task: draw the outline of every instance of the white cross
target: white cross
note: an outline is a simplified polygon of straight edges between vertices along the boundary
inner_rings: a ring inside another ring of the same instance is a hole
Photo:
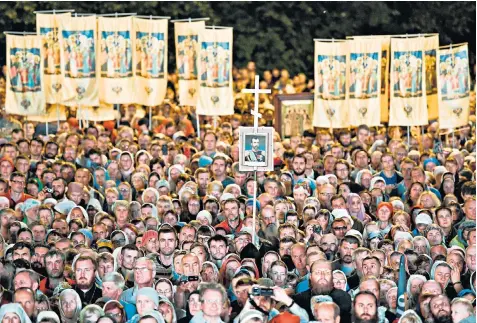
[[[257,74],[255,77],[255,88],[253,89],[243,89],[242,92],[245,93],[253,93],[254,95],[254,99],[255,103],[254,108],[251,112],[251,113],[254,117],[254,126],[255,130],[257,129],[258,125],[258,119],[262,116],[259,112],[258,110],[259,102],[259,94],[271,93],[271,89],[259,89],[259,77]]]

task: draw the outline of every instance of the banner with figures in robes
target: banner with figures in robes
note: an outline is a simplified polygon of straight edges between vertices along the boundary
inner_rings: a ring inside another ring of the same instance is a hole
[[[68,19],[71,17],[71,13],[67,12],[68,13],[54,14],[44,14],[38,13],[36,17],[36,28],[38,35],[42,36],[43,43],[42,52],[43,63],[44,67],[43,72],[45,97],[48,104],[57,104],[61,102],[63,85],[63,75],[61,74],[61,70],[59,34],[61,34],[61,25],[60,21],[65,18]]]
[[[200,41],[199,66],[199,97],[196,110],[197,114],[202,115],[216,116],[221,115],[232,115],[234,112],[234,102],[232,82],[232,60],[233,28],[221,28],[219,29],[204,29],[199,36]]]
[[[426,35],[424,39],[425,59],[424,61],[425,65],[426,89],[426,94],[428,109],[428,120],[436,120],[438,117],[438,109],[437,86],[437,61],[436,56],[439,45],[439,38],[438,34],[434,34],[430,35]]]
[[[60,49],[61,47],[61,70],[64,78],[62,96],[62,103],[68,106],[95,106],[99,104],[99,89],[97,77],[99,70],[96,60],[97,40],[97,24],[95,15],[86,17],[73,17],[61,20]]]
[[[440,129],[447,129],[459,127],[468,124],[470,109],[470,89],[471,83],[470,76],[468,43],[458,45],[448,46],[438,49],[438,78],[437,82],[438,86],[439,122]]]
[[[31,121],[41,122],[43,123],[50,122],[63,121],[67,120],[67,116],[68,112],[66,107],[64,105],[54,104],[52,105],[47,105],[46,110],[44,114],[32,116],[28,116],[28,120]]]
[[[415,38],[391,38],[391,86],[390,111],[389,126],[416,126],[428,124],[428,116],[426,94],[425,66],[424,61],[425,57],[424,42],[424,37],[417,37]]]
[[[104,102],[112,104],[133,103],[135,94],[134,87],[134,81],[132,63],[133,65],[132,17],[98,17],[98,42],[97,61],[100,70],[99,79],[99,86],[100,90],[99,99]]]
[[[349,120],[348,115],[349,111],[348,96],[347,76],[348,70],[347,65],[349,61],[349,45],[347,41],[333,41],[335,42],[315,41],[315,62],[314,66],[315,70],[315,87],[314,110],[313,126],[324,128],[345,128],[349,126]]]
[[[41,59],[42,41],[42,36],[25,36],[11,35],[7,34],[6,38],[7,44],[7,55],[6,57],[7,63],[6,95],[5,108],[6,113],[10,114],[27,116],[32,115],[40,115],[45,113],[46,105],[44,89],[43,70],[43,60]]]
[[[357,39],[348,41],[350,54],[349,59],[348,85],[349,91],[349,120],[351,126],[357,126],[364,124],[371,126],[380,126],[381,70],[381,42],[376,39]]]
[[[383,35],[377,36],[372,35],[370,36],[348,36],[347,39],[353,39],[357,40],[364,39],[373,39],[377,41],[381,42],[381,55],[380,92],[381,92],[380,99],[380,122],[389,122],[389,100],[388,102],[389,94],[389,67],[390,45],[390,40],[391,36],[387,35]]]
[[[135,48],[133,68],[135,77],[135,103],[147,106],[154,106],[162,104],[167,92],[167,62],[168,52],[167,48],[168,32],[168,19],[155,20],[149,19],[144,19],[133,17],[134,31],[134,40]]]
[[[176,60],[176,64],[178,72],[179,92],[179,105],[197,106],[199,83],[198,76],[199,57],[200,47],[199,49],[200,42],[199,35],[205,28],[205,21],[198,21],[194,22],[176,22],[174,27],[175,31]]]

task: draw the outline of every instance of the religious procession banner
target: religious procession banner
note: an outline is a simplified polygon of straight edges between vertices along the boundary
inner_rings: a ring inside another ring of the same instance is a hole
[[[97,40],[97,24],[95,15],[86,17],[73,17],[61,20],[60,25],[60,44],[61,54],[60,58],[61,64],[61,72],[64,77],[62,95],[62,103],[68,106],[95,106],[99,104],[99,89],[97,77],[99,70],[96,60]]]
[[[391,87],[390,110],[389,126],[416,126],[428,124],[428,116],[426,96],[426,86],[424,58],[425,53],[423,36],[414,38],[391,38]]]
[[[40,122],[42,123],[51,122],[55,122],[59,120],[63,121],[68,119],[67,118],[67,108],[63,105],[55,104],[51,104],[53,105],[48,105],[47,104],[45,113],[41,115],[29,116],[28,119],[30,121]]]
[[[470,86],[471,82],[470,77],[468,43],[443,47],[438,50],[438,77],[437,81],[438,91],[439,117],[439,125],[441,129],[447,129],[459,127],[468,123],[469,116],[470,96]]]
[[[166,95],[167,87],[167,59],[168,53],[167,49],[168,29],[168,19],[155,20],[149,19],[142,19],[133,17],[134,26],[135,52],[133,65],[135,78],[135,103],[147,106],[161,105]]]
[[[99,99],[104,102],[112,104],[133,103],[135,94],[134,87],[134,81],[132,63],[133,59],[132,24],[132,17],[98,17],[98,38],[99,46],[97,55],[97,59],[100,69],[99,79],[100,89]]]
[[[436,56],[439,45],[439,41],[438,34],[433,34],[428,36],[426,35],[424,39],[425,58],[424,62],[425,62],[426,91],[426,95],[428,108],[428,120],[436,120],[439,114],[438,109],[437,86],[437,69]]]
[[[53,14],[42,14],[38,13],[36,17],[36,28],[38,35],[41,35],[43,40],[42,49],[42,54],[44,69],[43,68],[44,89],[47,104],[57,104],[61,102],[63,85],[63,76],[61,73],[61,68],[59,34],[61,34],[61,26],[60,21],[63,19],[69,19],[72,15],[69,13]]]
[[[43,68],[43,62],[41,58],[42,40],[42,36],[20,36],[7,34],[7,63],[6,96],[5,107],[6,113],[10,114],[27,116],[34,115],[39,115],[44,113],[46,104],[44,91]]]
[[[199,86],[198,73],[200,45],[199,35],[205,28],[205,21],[197,21],[195,22],[176,22],[174,27],[175,33],[176,59],[176,63],[178,72],[179,84],[179,101],[180,105],[197,106]]]
[[[333,41],[335,42],[315,41],[315,87],[314,110],[313,126],[324,128],[345,128],[349,126],[348,109],[348,93],[347,76],[348,70],[347,65],[349,61],[349,45],[347,41]]]
[[[77,120],[83,120],[87,122],[91,121],[98,122],[108,121],[115,120],[119,118],[118,111],[115,109],[113,104],[109,104],[101,101],[99,106],[93,107],[81,107],[77,112]]]
[[[219,29],[204,29],[199,36],[200,43],[199,64],[199,97],[196,110],[198,115],[208,115],[212,116],[223,115],[232,115],[234,112],[234,103],[232,83],[232,60],[233,28],[221,28]]]
[[[381,69],[381,41],[374,39],[359,39],[349,41],[349,48],[350,52],[349,63],[348,83],[349,93],[349,120],[351,126],[357,126],[364,124],[371,126],[376,126],[380,125]]]
[[[353,39],[357,40],[366,39],[373,39],[381,43],[381,55],[380,92],[380,121],[384,123],[389,121],[389,100],[388,102],[389,94],[389,67],[390,45],[390,40],[391,36],[387,35],[377,36],[372,35],[370,36],[350,36],[346,39]]]

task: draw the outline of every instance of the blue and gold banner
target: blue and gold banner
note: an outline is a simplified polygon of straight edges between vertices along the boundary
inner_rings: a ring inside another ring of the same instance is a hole
[[[426,36],[424,40],[425,58],[424,62],[425,62],[426,91],[426,95],[428,108],[428,116],[429,120],[436,120],[438,117],[438,108],[437,85],[437,61],[436,56],[439,45],[439,41],[438,34],[431,34],[433,35]]]
[[[233,28],[223,28],[219,29],[204,29],[200,34],[199,73],[198,71],[199,81],[199,97],[197,105],[197,114],[213,116],[222,115],[232,115],[234,112],[234,104],[232,78],[232,60],[233,32]]]
[[[426,95],[425,61],[424,37],[418,37],[414,38],[391,38],[391,86],[390,111],[389,126],[416,126],[428,124],[428,115]]]
[[[444,47],[438,50],[438,77],[437,81],[438,91],[439,119],[439,125],[441,129],[447,129],[459,127],[467,124],[469,118],[470,92],[471,80],[470,82],[469,60],[468,43]]]
[[[38,13],[36,17],[36,28],[38,35],[42,36],[43,43],[42,50],[43,66],[44,64],[43,74],[45,86],[44,86],[46,101],[49,104],[56,104],[61,103],[63,84],[63,77],[61,73],[61,55],[59,39],[59,34],[61,34],[61,19],[70,19],[71,15],[68,11],[68,13],[54,14],[44,14]]]
[[[60,58],[61,62],[61,72],[64,78],[62,96],[62,104],[69,106],[77,106],[81,105],[92,106],[97,106],[99,103],[99,88],[97,78],[99,71],[98,65],[96,61],[97,39],[97,25],[95,16],[90,16],[86,17],[73,17],[61,20],[61,33],[59,37],[61,54]]]
[[[335,42],[315,41],[315,87],[314,110],[313,126],[324,128],[345,128],[349,127],[349,117],[348,88],[347,81],[349,78],[347,65],[349,61],[349,45],[347,41],[333,41]]]
[[[7,42],[7,65],[6,94],[5,109],[8,114],[21,115],[25,116],[34,115],[40,115],[45,113],[46,105],[44,89],[43,70],[43,60],[41,59],[42,41],[42,36],[19,36],[7,34],[6,38]]]
[[[111,104],[133,103],[135,98],[133,71],[133,58],[132,17],[98,17],[98,49],[97,58],[100,70],[99,79],[100,92],[99,97],[100,101]]]
[[[359,39],[349,41],[349,48],[350,52],[349,63],[349,78],[348,82],[349,94],[349,120],[351,126],[357,126],[364,124],[371,126],[376,126],[380,125],[380,112],[381,84],[382,80],[381,75],[381,42],[376,39]]]
[[[205,21],[198,21],[196,22],[176,22],[174,27],[175,31],[176,61],[178,74],[179,92],[179,105],[197,106],[199,85],[198,75],[200,44],[199,35],[205,28]]]

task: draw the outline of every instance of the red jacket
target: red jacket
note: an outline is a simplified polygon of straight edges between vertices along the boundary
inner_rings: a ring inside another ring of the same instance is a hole
[[[220,228],[224,229],[227,233],[228,234],[235,234],[236,232],[240,232],[241,229],[243,225],[243,223],[244,222],[240,221],[238,226],[234,229],[231,228],[227,220],[225,220],[214,227],[217,228],[215,229]]]

